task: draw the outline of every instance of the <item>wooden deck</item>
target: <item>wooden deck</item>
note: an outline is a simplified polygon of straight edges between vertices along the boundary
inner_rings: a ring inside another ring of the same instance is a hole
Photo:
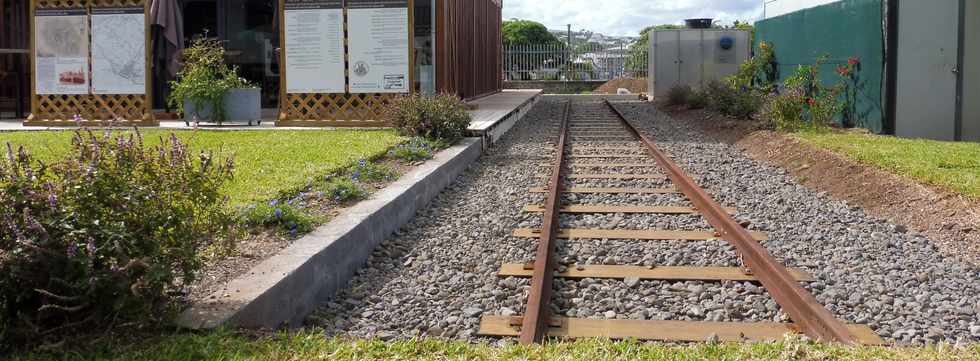
[[[481,137],[486,139],[485,145],[489,145],[497,140],[530,110],[542,93],[542,90],[532,89],[524,89],[518,90],[504,90],[497,93],[468,103],[477,108],[470,111],[473,121],[468,129],[468,136]]]

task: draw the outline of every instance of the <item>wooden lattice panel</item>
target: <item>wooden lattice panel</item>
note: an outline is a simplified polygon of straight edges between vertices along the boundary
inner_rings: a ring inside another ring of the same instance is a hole
[[[34,94],[32,85],[32,113],[23,124],[29,126],[103,126],[108,124],[131,126],[155,126],[159,124],[153,116],[151,100],[151,79],[148,75],[146,84],[147,94],[92,94],[72,95],[50,94]],[[35,9],[43,9],[141,6],[146,8],[146,1],[142,0],[34,0]],[[147,28],[147,39],[146,46],[149,51],[149,28]],[[145,72],[150,73],[149,63]],[[76,116],[84,120],[76,122]]]
[[[277,125],[282,126],[312,126],[321,127],[325,126],[346,127],[384,127],[389,125],[381,119],[385,107],[398,94],[286,94],[284,99],[281,103],[280,116]]]

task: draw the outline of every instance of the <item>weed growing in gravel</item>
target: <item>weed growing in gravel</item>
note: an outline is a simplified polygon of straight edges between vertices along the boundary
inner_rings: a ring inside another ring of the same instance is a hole
[[[398,173],[393,169],[386,165],[373,163],[362,159],[353,166],[350,171],[352,179],[361,181],[372,182],[379,182],[392,180],[398,177]]]
[[[323,192],[331,199],[337,202],[345,202],[362,199],[367,196],[367,191],[352,179],[338,178],[331,180],[324,185]]]

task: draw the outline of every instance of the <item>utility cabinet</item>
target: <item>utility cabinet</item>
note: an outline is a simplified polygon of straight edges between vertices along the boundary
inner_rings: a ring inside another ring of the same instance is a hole
[[[897,33],[895,120],[895,134],[900,137],[921,138],[950,141],[969,141],[980,142],[980,86],[980,1],[967,0],[961,3],[954,1],[923,2],[919,1],[900,1],[897,5],[898,18]]]
[[[751,50],[750,32],[743,30],[699,29],[678,29],[676,30],[654,30],[650,36],[650,46],[648,89],[652,90],[652,98],[665,96],[672,87],[679,85],[685,85],[698,89],[711,80],[719,80],[735,73],[740,65],[749,59]]]

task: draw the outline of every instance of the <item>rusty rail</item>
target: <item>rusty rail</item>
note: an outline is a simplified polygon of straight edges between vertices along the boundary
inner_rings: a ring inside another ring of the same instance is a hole
[[[556,146],[555,161],[549,182],[548,193],[544,208],[544,217],[536,255],[530,289],[519,338],[520,343],[525,344],[540,342],[545,336],[550,323],[550,304],[552,289],[554,265],[553,257],[556,245],[555,241],[558,230],[562,190],[562,178],[564,154],[571,103],[570,100],[565,106],[561,120],[559,140]]]
[[[677,189],[684,193],[710,224],[718,233],[719,238],[725,239],[735,247],[747,266],[773,298],[800,327],[802,332],[815,339],[852,344],[858,343],[854,335],[807,291],[799,285],[794,277],[763,247],[679,167],[667,156],[662,152],[648,136],[638,131],[615,106],[606,99],[605,104],[614,112],[633,134],[639,138],[666,173]]]

